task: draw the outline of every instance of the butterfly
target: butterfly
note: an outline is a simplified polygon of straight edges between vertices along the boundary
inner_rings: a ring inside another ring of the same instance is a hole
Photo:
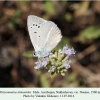
[[[50,51],[55,47],[56,47],[59,42],[60,42],[62,37],[61,32],[60,30],[54,22],[50,21],[48,21],[37,16],[33,15],[29,15],[27,19],[27,24],[30,38],[33,46],[34,46],[35,52],[35,56],[39,58],[41,57],[45,57],[49,55]]]

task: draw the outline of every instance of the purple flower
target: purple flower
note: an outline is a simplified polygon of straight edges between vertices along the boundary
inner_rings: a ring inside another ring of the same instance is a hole
[[[58,51],[52,52],[50,52],[48,56],[44,57],[38,58],[38,61],[34,64],[36,64],[35,69],[39,69],[44,67],[49,70],[47,71],[52,73],[51,74],[52,77],[53,73],[52,72],[55,72],[56,69],[56,73],[62,73],[60,74],[64,76],[66,74],[64,74],[68,68],[70,68],[71,59],[73,56],[74,54],[75,56],[75,50],[72,48],[68,48],[68,47],[66,44],[63,48]]]
[[[65,51],[69,49],[67,45],[63,47],[62,52],[62,53],[66,53],[67,52]]]
[[[37,69],[39,69],[43,66],[42,65],[41,61],[39,61],[35,62],[36,66],[33,68]]]
[[[45,66],[49,63],[49,59],[47,57],[43,58],[45,57],[41,58],[41,62],[40,60],[34,63],[37,65],[33,68],[37,69],[40,69],[42,67],[47,67]]]
[[[70,68],[70,66],[71,60],[68,60],[64,62],[63,65],[66,69]]]
[[[50,67],[49,72],[54,72],[56,68],[57,67],[54,66]]]
[[[63,54],[68,54],[66,55],[70,56],[75,54],[75,52],[73,48],[69,49],[71,48],[68,48],[68,46],[64,46],[61,52]]]
[[[75,52],[73,48],[66,50],[65,54],[67,54],[69,56],[73,55],[74,53],[75,55]]]
[[[46,67],[46,66],[49,62],[49,60],[46,56],[46,58],[42,58],[42,66]]]

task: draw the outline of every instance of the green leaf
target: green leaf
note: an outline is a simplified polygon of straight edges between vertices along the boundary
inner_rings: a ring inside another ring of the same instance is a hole
[[[21,6],[26,6],[27,5],[27,1],[22,1],[24,0],[20,1]]]
[[[64,68],[63,67],[62,72],[66,72],[67,70],[68,69]]]
[[[67,22],[71,22],[72,21],[72,17],[71,13],[66,13],[65,15],[65,19]]]
[[[76,81],[76,74],[74,73],[73,73],[69,74],[69,76],[67,78],[68,83],[71,83]]]
[[[56,70],[55,72],[51,72],[51,78],[55,77],[57,75]]]
[[[15,12],[15,16],[17,17],[20,16],[21,12],[21,9],[17,9]]]
[[[91,26],[89,27],[84,30],[80,32],[81,40],[81,42],[86,42],[87,39],[96,39],[100,37],[100,28],[96,26]]]
[[[8,26],[12,31],[14,28],[14,24],[11,22],[10,23],[9,21]]]
[[[43,74],[41,74],[40,77],[40,81],[41,87],[50,87],[50,83],[49,82]]]
[[[61,75],[64,76],[65,76],[65,73],[61,72]]]
[[[61,2],[63,5],[64,7],[67,3],[67,0],[62,0]]]
[[[54,13],[55,15],[55,10],[54,5],[52,1],[45,1],[44,6],[45,11],[48,12],[48,13],[53,15]]]
[[[16,19],[13,19],[13,22],[17,24],[23,23],[22,22],[22,20],[18,18],[14,18]]]
[[[35,57],[33,55],[34,51],[26,51],[28,52],[24,52],[23,55],[25,57]]]

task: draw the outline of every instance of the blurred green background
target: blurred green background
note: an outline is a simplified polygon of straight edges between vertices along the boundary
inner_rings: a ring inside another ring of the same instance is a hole
[[[36,1],[32,0],[34,1],[0,1],[0,87],[100,87],[100,2],[98,1],[77,1],[79,2],[73,1],[55,1],[51,0],[47,1]],[[50,74],[45,70],[35,70],[34,67],[34,62],[38,59],[32,58],[26,58],[22,56],[23,52],[32,50],[34,49],[32,45],[30,40],[29,35],[27,28],[27,16],[29,15],[36,15],[45,19],[50,20],[56,23],[57,25],[61,30],[63,36],[62,40],[56,48],[56,49],[61,48],[62,48],[64,44],[66,44],[70,47],[74,48],[76,52],[76,54],[71,64],[71,68],[69,69],[64,77],[59,75],[58,75],[54,78],[50,78]]]

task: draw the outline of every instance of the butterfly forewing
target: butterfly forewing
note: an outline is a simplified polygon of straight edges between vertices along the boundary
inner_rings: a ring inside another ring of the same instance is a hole
[[[35,51],[37,51],[39,49],[38,44],[38,39],[40,27],[43,26],[41,25],[47,21],[43,19],[33,15],[31,15],[29,16],[28,17],[27,21],[28,29],[31,41],[34,47]]]

